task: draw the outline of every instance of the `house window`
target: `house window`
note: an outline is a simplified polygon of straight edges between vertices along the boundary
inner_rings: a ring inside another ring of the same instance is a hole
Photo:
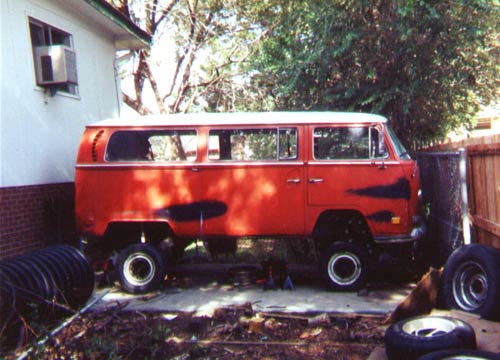
[[[51,46],[62,45],[67,48],[73,49],[73,42],[72,35],[64,31],[33,18],[29,18],[29,24],[32,48],[33,52],[34,62],[37,62],[35,51],[36,48]],[[78,95],[78,86],[75,80],[74,81],[51,85],[52,91],[64,92],[69,94]],[[66,57],[66,62],[72,62],[72,70],[76,69],[76,61],[73,52]],[[73,73],[71,77],[76,80],[76,73]]]

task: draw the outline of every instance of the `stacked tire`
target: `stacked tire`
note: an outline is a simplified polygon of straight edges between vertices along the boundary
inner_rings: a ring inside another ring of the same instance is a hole
[[[496,321],[500,321],[500,250],[490,246],[474,244],[463,246],[457,249],[451,254],[446,263],[444,268],[442,282],[442,296],[445,307],[452,309],[456,309],[477,314],[483,318]]]
[[[22,327],[31,321],[39,322],[42,318],[51,316],[61,309],[77,309],[85,304],[93,293],[95,281],[93,270],[85,257],[76,248],[65,245],[58,245],[11,259],[0,261],[0,336],[1,340],[0,345],[2,349],[11,348],[19,343],[19,337],[22,332]]]
[[[468,324],[461,320],[449,317],[439,316],[420,316],[400,321],[390,326],[385,333],[384,339],[387,357],[390,360],[404,359],[407,360],[425,360],[464,359],[487,360],[500,360],[500,354],[477,350],[476,345],[476,336],[473,328]]]
[[[463,246],[455,250],[448,259],[445,265],[441,282],[441,300],[444,307],[477,314],[482,318],[496,321],[500,321],[500,250],[490,246],[473,244]],[[477,350],[475,334],[471,326],[461,320],[445,317],[422,316],[404,320],[390,326],[385,333],[386,352],[389,359],[409,359],[429,360],[452,359],[500,360],[500,354]]]
[[[386,330],[384,338],[387,356],[389,360],[396,359],[406,359],[404,360],[418,359],[420,356],[440,350],[467,349],[467,350],[476,349],[476,338],[473,328],[468,324],[460,320],[447,317],[420,316],[404,320],[392,325]]]

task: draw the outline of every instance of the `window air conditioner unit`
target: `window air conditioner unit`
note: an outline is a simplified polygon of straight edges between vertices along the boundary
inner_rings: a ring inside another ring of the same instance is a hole
[[[37,81],[37,85],[41,86],[45,86],[67,84],[78,84],[76,65],[76,53],[70,48],[64,45],[53,45],[51,46],[43,46],[35,47],[35,69]]]

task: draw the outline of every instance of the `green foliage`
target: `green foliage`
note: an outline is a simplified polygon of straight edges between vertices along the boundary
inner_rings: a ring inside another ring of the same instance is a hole
[[[500,70],[500,0],[265,0],[254,2],[243,0],[113,0],[123,5],[130,17],[154,36],[152,51],[140,51],[131,63],[135,95],[125,96],[125,102],[143,113],[152,112],[294,110],[341,110],[373,112],[387,116],[398,135],[409,146],[441,139],[452,130],[470,126],[479,107],[499,98]],[[143,92],[151,88],[156,103],[144,105]]]
[[[266,2],[267,6],[278,10],[262,21],[261,25],[278,22],[272,33],[261,46],[260,51],[252,60],[252,67],[258,71],[253,80],[265,88],[278,109],[302,109],[367,111],[386,115],[401,138],[408,145],[443,138],[450,130],[469,125],[480,104],[487,104],[498,96],[498,81],[500,73],[500,21],[500,7],[498,1],[426,1],[379,0],[375,1],[347,0],[326,1],[316,0],[278,0]]]

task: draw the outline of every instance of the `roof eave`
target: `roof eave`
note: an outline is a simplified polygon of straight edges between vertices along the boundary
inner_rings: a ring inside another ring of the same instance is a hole
[[[112,21],[126,31],[130,36],[119,36],[115,37],[115,47],[117,50],[134,49],[149,47],[151,43],[151,36],[131,21],[130,19],[104,0],[83,0],[97,10],[100,13]]]

